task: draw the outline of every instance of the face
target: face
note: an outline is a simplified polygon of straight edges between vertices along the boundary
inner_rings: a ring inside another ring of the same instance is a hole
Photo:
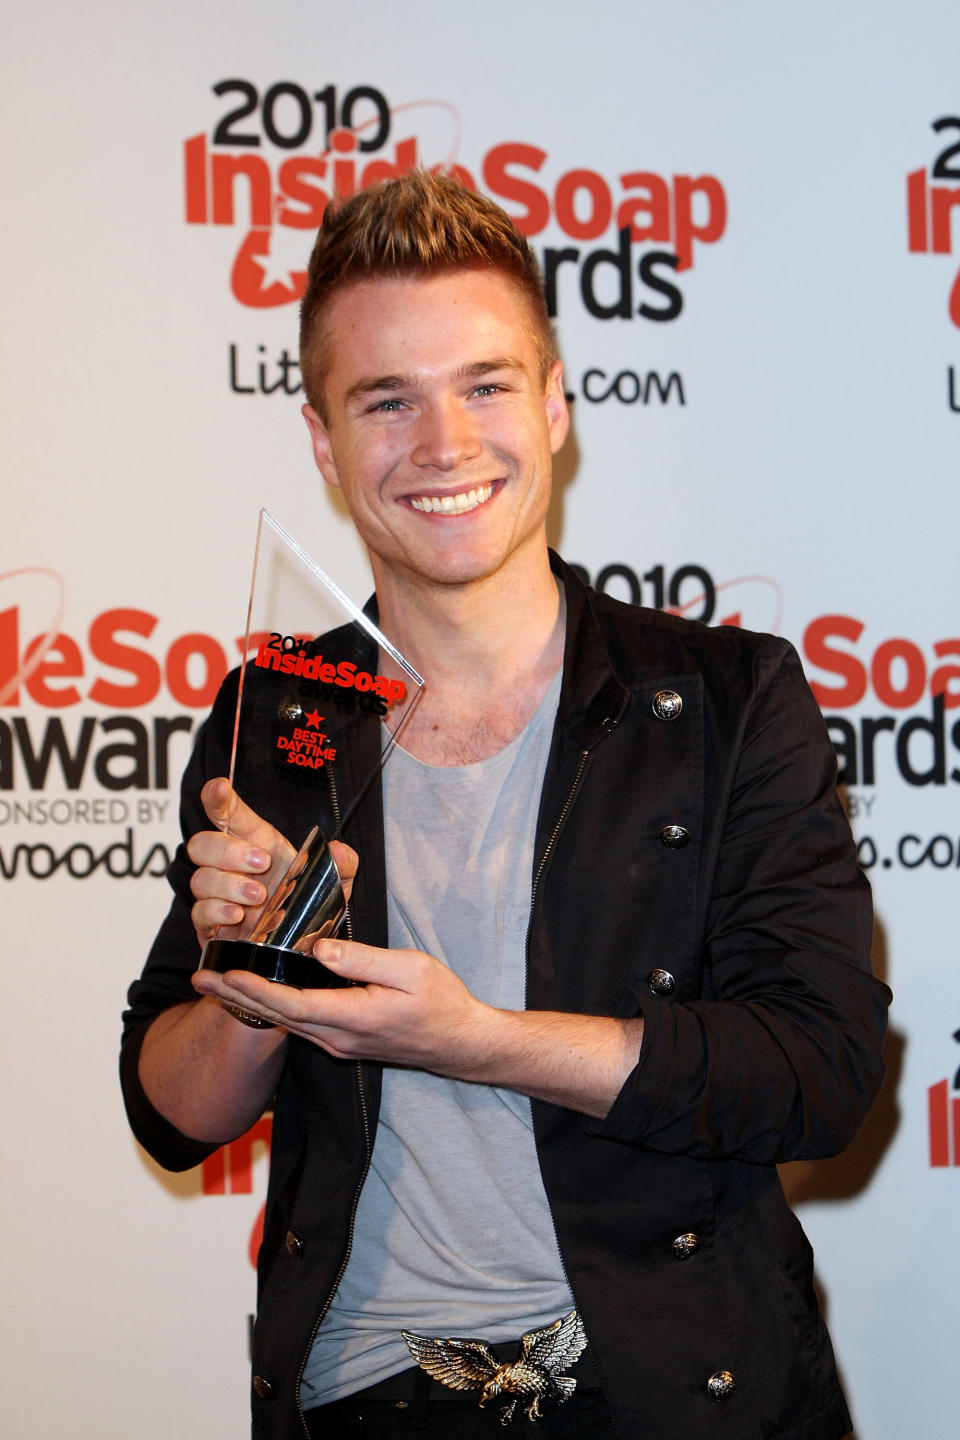
[[[388,576],[456,586],[488,577],[507,565],[521,567],[527,559],[543,562],[552,455],[561,447],[569,425],[559,363],[553,366],[544,386],[524,299],[509,279],[497,272],[466,270],[426,278],[380,279],[353,285],[333,300],[325,318],[330,365],[324,384],[326,423],[308,406],[304,407],[318,466],[328,482],[340,488],[371,557],[378,585]]]

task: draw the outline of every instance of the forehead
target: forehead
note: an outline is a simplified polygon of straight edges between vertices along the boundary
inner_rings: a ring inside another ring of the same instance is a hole
[[[337,293],[328,306],[324,319],[326,362],[325,388],[335,392],[349,388],[369,373],[394,371],[415,375],[473,363],[503,354],[536,372],[538,356],[531,314],[525,296],[513,280],[497,271],[460,269],[424,276],[379,278],[355,282]]]

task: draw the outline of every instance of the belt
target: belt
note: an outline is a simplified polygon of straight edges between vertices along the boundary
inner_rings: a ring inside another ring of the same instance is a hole
[[[529,1419],[538,1420],[545,1409],[566,1402],[580,1384],[585,1389],[598,1389],[602,1381],[586,1348],[586,1334],[576,1309],[547,1326],[524,1334],[518,1342],[489,1343],[483,1340],[461,1337],[426,1337],[402,1330],[402,1335],[421,1371],[444,1387],[460,1391],[480,1391],[477,1403],[482,1407],[501,1399],[500,1423],[509,1425],[520,1405]],[[418,1372],[412,1368],[380,1381],[332,1405],[371,1400],[408,1404],[412,1400]],[[308,1417],[316,1417],[328,1407],[320,1406],[318,1411],[307,1411]]]

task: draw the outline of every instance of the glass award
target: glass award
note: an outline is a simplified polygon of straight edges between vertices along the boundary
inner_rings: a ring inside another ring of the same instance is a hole
[[[282,879],[269,896],[251,932],[244,939],[213,937],[204,947],[200,968],[249,970],[269,980],[302,988],[323,988],[344,983],[311,955],[315,940],[337,934],[348,910],[328,841],[339,838],[379,778],[380,771],[418,701],[424,682],[366,611],[359,609],[267,510],[261,510],[234,724],[230,780],[241,798],[300,847]]]

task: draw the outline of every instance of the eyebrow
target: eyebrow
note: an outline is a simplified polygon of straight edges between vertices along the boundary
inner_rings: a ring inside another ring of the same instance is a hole
[[[361,379],[348,389],[344,398],[346,403],[374,393],[394,392],[407,389],[417,389],[420,383],[415,375],[387,374]],[[496,372],[526,373],[527,368],[519,361],[509,356],[498,356],[488,359],[477,361],[461,367],[454,372],[452,377],[454,381],[478,379]]]

